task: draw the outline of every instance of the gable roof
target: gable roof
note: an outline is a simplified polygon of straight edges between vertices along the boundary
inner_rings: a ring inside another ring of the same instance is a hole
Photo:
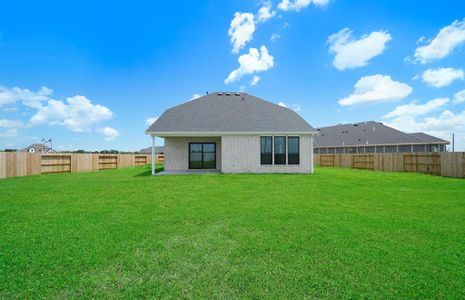
[[[30,148],[34,148],[36,152],[37,151],[41,151],[48,152],[53,150],[49,147],[43,144],[39,143],[34,143],[24,148],[19,150],[21,152],[25,152],[29,151]]]
[[[214,92],[166,110],[147,130],[146,133],[250,133],[313,133],[317,131],[294,111],[245,93]]]
[[[449,142],[422,133],[421,136],[427,136],[434,139],[421,138],[416,134],[408,134],[390,127],[378,122],[369,121],[365,122],[352,124],[341,124],[334,126],[324,127],[318,129],[319,134],[315,139],[315,146],[320,147],[358,146],[369,145],[380,145],[413,144],[438,143],[443,143],[448,144]]]

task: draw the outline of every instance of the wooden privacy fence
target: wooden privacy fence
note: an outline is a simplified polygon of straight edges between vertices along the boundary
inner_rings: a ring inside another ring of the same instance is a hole
[[[141,154],[92,154],[70,153],[59,153],[35,154],[24,152],[0,152],[0,178],[19,176],[24,176],[55,173],[63,173],[86,172],[135,166],[139,166],[147,164],[151,162],[151,155]],[[163,155],[157,155],[157,162],[163,162]]]
[[[465,178],[465,152],[457,152],[453,153],[447,152],[445,153],[383,153],[361,154],[314,154],[314,163],[318,166],[327,166],[349,168],[363,169],[384,171],[397,172],[417,172],[441,176]]]

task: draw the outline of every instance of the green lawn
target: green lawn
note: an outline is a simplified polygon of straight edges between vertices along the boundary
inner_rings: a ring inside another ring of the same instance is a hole
[[[99,298],[103,297],[190,298],[465,298],[465,180],[401,173],[387,173],[331,168],[317,168],[315,175],[203,175],[150,177],[148,167],[126,169],[77,174],[48,175],[0,180],[0,298]]]

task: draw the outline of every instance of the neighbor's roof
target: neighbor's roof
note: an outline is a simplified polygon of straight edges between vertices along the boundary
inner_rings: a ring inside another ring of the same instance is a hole
[[[153,147],[149,147],[145,148],[141,149],[140,148],[139,153],[144,154],[151,154],[152,148]],[[155,147],[156,153],[164,153],[164,146],[157,146]]]
[[[385,125],[381,123],[372,121],[352,124],[341,124],[334,126],[319,128],[318,130],[319,134],[315,139],[315,147],[331,147],[363,145],[385,145],[408,144],[443,143],[447,144],[450,142],[421,133],[408,134]]]
[[[261,99],[245,93],[223,92],[215,92],[195,99],[167,110],[147,129],[147,133],[167,133],[226,132],[233,133],[238,132],[251,133],[255,132],[259,133],[263,132],[310,133],[317,131],[294,111],[276,104]]]
[[[432,143],[449,143],[448,141],[441,139],[431,135],[426,134],[421,132],[416,132],[418,133],[411,133],[409,134],[425,142]]]
[[[46,146],[43,144],[38,143],[34,143],[24,148],[19,150],[20,151],[24,152],[25,151],[29,151],[30,148],[34,148],[37,151],[45,150],[46,151],[50,151],[51,149],[50,147]]]

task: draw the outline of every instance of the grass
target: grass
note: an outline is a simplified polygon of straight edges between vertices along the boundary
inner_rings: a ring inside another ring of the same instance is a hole
[[[465,298],[465,180],[404,173],[385,173],[332,168],[317,168],[315,175],[203,175],[150,177],[147,166],[93,173],[48,175],[0,180],[0,298],[181,298]]]

